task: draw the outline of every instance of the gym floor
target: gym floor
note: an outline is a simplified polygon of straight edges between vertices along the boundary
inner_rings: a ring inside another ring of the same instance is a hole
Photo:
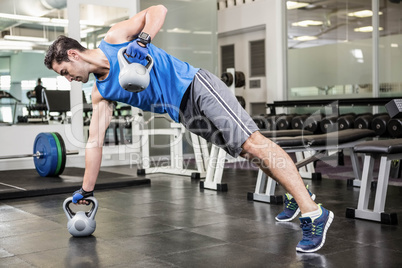
[[[402,225],[385,225],[368,221],[344,218],[346,207],[356,207],[359,189],[347,187],[346,180],[324,178],[320,181],[305,180],[317,197],[317,201],[335,213],[335,219],[328,233],[325,246],[317,253],[305,254],[296,253],[295,246],[302,237],[297,218],[289,223],[277,223],[274,218],[282,209],[283,205],[272,205],[246,200],[247,192],[254,192],[257,170],[250,168],[246,169],[226,168],[223,181],[228,184],[229,192],[219,192],[199,189],[199,181],[192,180],[188,177],[160,174],[146,175],[151,181],[151,186],[139,186],[97,191],[95,195],[99,202],[99,209],[96,216],[97,228],[92,236],[84,238],[72,238],[66,228],[67,219],[62,209],[62,202],[69,194],[7,200],[0,201],[0,267],[207,267],[402,267]],[[402,214],[402,187],[389,186],[387,198],[386,212],[396,212],[400,218]],[[136,174],[136,170],[128,167],[109,167],[101,170],[125,174]],[[279,186],[276,193],[283,194],[284,190]]]

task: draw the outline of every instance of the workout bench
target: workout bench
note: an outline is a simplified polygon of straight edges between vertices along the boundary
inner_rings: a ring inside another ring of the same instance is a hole
[[[228,191],[227,183],[222,183],[222,177],[223,173],[224,165],[227,160],[227,153],[223,149],[216,146],[212,144],[211,152],[209,158],[205,179],[204,181],[200,181],[200,189],[208,189],[220,191]],[[273,130],[275,131],[267,130],[261,130],[260,133],[265,136],[270,138],[281,137],[308,135],[312,134],[312,132],[306,130],[298,129],[294,129],[290,130]],[[314,173],[314,168],[311,164],[306,172]]]
[[[354,153],[364,153],[364,162],[362,178],[359,196],[357,209],[351,208],[347,208],[346,213],[346,218],[356,218],[376,221],[387,224],[397,224],[398,222],[396,213],[384,213],[385,204],[389,178],[391,164],[392,160],[402,159],[402,139],[390,139],[388,140],[377,140],[364,142],[354,146]],[[373,209],[368,209],[370,193],[371,183],[373,179],[374,160],[380,157],[380,161],[377,185]]]
[[[298,169],[304,168],[306,166],[317,160],[325,160],[337,154],[340,150],[345,149],[349,150],[353,168],[355,179],[353,183],[356,186],[360,186],[361,172],[359,162],[356,155],[353,150],[353,147],[358,143],[365,139],[375,136],[374,130],[364,129],[347,129],[345,130],[323,134],[289,137],[270,138],[288,153],[303,153],[305,157],[296,163],[295,164]],[[275,190],[276,182],[265,174],[262,170],[259,170],[255,190],[253,193],[248,193],[248,200],[260,201],[262,202],[279,204],[284,202],[282,196],[274,196]]]

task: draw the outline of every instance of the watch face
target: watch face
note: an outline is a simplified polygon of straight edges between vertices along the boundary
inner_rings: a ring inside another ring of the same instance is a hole
[[[146,40],[149,39],[149,35],[147,33],[141,32],[139,36],[139,38]]]

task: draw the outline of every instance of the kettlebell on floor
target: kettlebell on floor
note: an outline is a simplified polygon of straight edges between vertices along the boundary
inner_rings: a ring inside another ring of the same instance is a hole
[[[131,63],[126,59],[124,55],[126,51],[126,47],[122,47],[118,52],[118,59],[120,70],[119,78],[119,82],[121,87],[128,91],[137,93],[142,91],[147,88],[150,82],[150,77],[149,73],[153,65],[153,60],[149,53],[146,57],[149,63],[145,66],[139,63],[135,62]]]
[[[90,210],[86,212],[84,211],[79,211],[75,213],[71,210],[70,205],[72,202],[72,197],[68,197],[63,203],[63,208],[68,220],[67,227],[70,234],[75,237],[79,237],[88,236],[92,234],[96,229],[96,225],[95,216],[98,209],[98,200],[94,197],[88,197],[83,200],[89,201],[92,206]]]

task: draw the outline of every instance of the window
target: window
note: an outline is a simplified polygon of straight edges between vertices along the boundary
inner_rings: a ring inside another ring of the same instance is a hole
[[[24,90],[33,90],[35,88],[36,84],[36,80],[22,80],[21,83],[21,89]]]
[[[0,89],[3,90],[10,90],[11,84],[11,77],[8,75],[3,75],[5,76],[0,76]]]
[[[235,66],[235,60],[234,49],[234,45],[227,45],[225,46],[221,46],[221,69],[222,67],[221,71],[222,73],[226,72],[227,68],[234,68]]]
[[[265,76],[265,40],[260,40],[256,41],[251,41],[250,44],[250,75],[251,77],[260,76]]]

